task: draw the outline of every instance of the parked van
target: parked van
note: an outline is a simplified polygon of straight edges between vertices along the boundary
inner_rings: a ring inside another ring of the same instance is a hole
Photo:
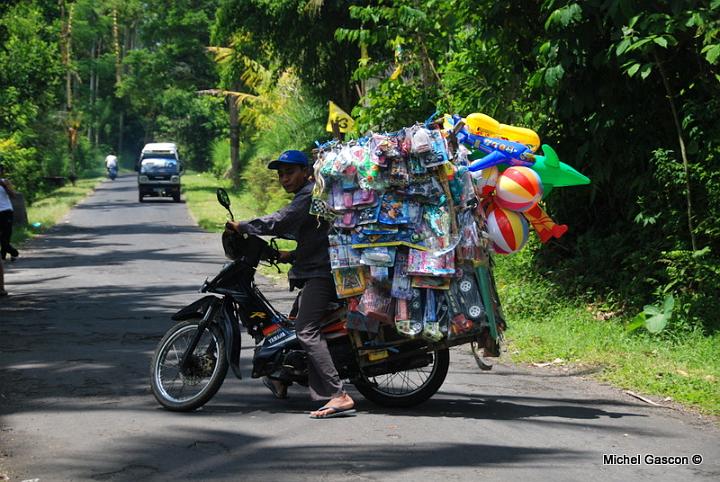
[[[177,146],[173,143],[151,143],[145,145],[141,152],[137,167],[138,173],[138,186],[139,202],[143,202],[143,198],[147,196],[153,196],[172,197],[175,202],[180,202],[181,182],[181,177],[183,170],[182,163],[178,155]]]

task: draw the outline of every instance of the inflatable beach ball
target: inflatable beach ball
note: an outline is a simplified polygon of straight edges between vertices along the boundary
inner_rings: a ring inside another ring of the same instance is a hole
[[[478,192],[484,197],[492,193],[496,188],[499,172],[497,166],[493,166],[477,171],[471,173],[475,186],[477,187],[476,192]]]
[[[528,167],[520,166],[507,168],[499,177],[497,181],[495,201],[499,207],[516,211],[523,212],[529,209],[534,205],[542,198],[543,192],[540,176],[534,171]]]
[[[516,212],[505,209],[491,204],[488,210],[487,221],[487,228],[488,234],[493,243],[493,248],[497,254],[510,254],[518,251],[524,246],[528,239],[528,223],[524,216]]]

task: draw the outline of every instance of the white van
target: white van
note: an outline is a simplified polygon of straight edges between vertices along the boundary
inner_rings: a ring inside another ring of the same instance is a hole
[[[143,202],[143,198],[147,196],[157,196],[172,197],[175,202],[180,202],[181,177],[183,169],[178,153],[177,146],[173,143],[149,143],[144,146],[141,152],[137,167],[138,173],[138,186],[139,202]]]

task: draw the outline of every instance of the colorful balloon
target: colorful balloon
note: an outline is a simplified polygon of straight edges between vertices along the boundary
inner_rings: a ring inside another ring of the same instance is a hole
[[[543,192],[541,180],[539,174],[527,167],[518,166],[506,169],[499,177],[497,182],[495,200],[498,206],[509,210],[522,212],[530,209],[542,198]]]
[[[493,248],[497,254],[510,254],[519,251],[524,246],[528,239],[528,221],[520,214],[491,204],[488,210],[487,221],[487,226],[488,234],[493,243]]]

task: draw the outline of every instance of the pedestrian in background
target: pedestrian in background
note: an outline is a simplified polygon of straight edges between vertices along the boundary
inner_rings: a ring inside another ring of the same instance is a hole
[[[13,226],[14,214],[11,198],[15,196],[15,192],[9,180],[3,177],[4,173],[4,168],[0,163],[0,256],[4,261],[9,253],[13,262],[19,255],[18,251],[10,244]]]

